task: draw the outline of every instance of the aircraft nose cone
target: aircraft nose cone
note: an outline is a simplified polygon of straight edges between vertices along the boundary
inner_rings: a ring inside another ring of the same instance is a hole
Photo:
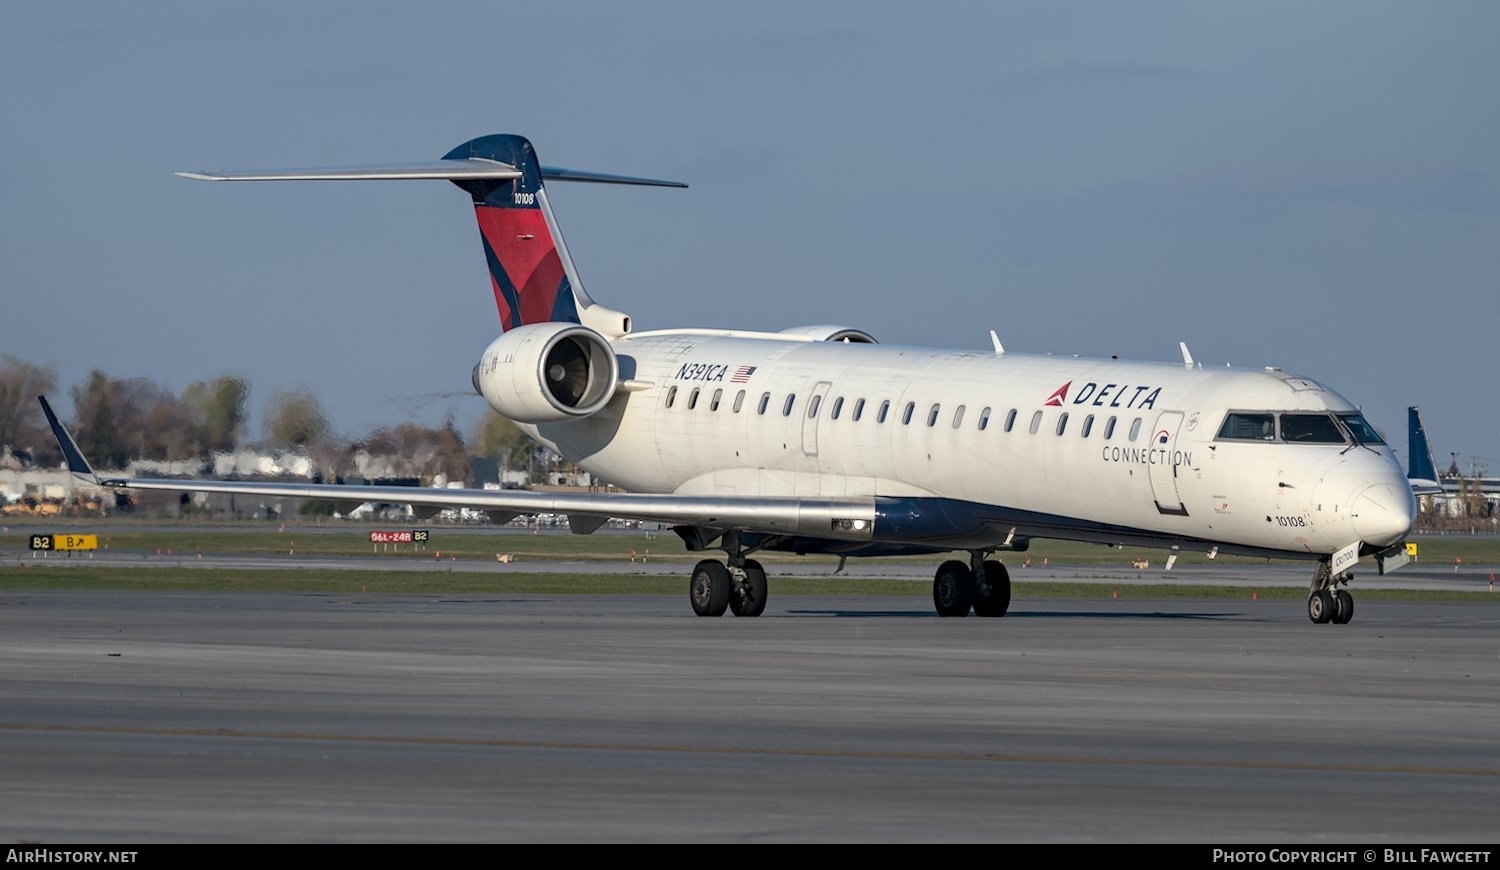
[[[1409,534],[1416,516],[1416,502],[1411,487],[1403,481],[1400,485],[1389,483],[1374,484],[1365,489],[1353,502],[1352,519],[1355,531],[1363,542],[1378,547],[1385,547],[1399,542]]]

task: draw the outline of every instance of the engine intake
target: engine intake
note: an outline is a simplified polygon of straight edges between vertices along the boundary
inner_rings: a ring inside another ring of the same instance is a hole
[[[618,361],[610,344],[598,333],[582,325],[562,323],[541,323],[520,326],[501,335],[487,348],[473,372],[474,389],[498,412],[513,421],[534,424],[586,417],[601,410],[613,396],[618,379]]]

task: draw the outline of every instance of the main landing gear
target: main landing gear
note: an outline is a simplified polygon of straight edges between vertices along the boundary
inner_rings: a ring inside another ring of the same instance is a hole
[[[1309,619],[1316,624],[1347,624],[1352,618],[1354,610],[1354,600],[1348,591],[1339,587],[1350,582],[1352,575],[1346,572],[1333,576],[1329,561],[1324,560],[1319,562],[1311,582],[1307,608]]]
[[[1011,587],[1007,568],[998,560],[987,560],[988,551],[972,551],[969,565],[957,560],[945,561],[937,570],[933,583],[933,600],[938,615],[944,617],[965,617],[971,608],[976,615],[984,617],[1003,617],[1008,610],[1011,596]]]
[[[690,582],[690,601],[697,616],[721,617],[727,609],[738,617],[758,617],[763,613],[767,602],[767,580],[765,570],[759,562],[745,557],[752,550],[740,548],[738,532],[726,532],[724,537],[728,564],[712,559],[701,560],[695,567]]]
[[[757,617],[763,613],[767,603],[767,580],[765,570],[758,561],[745,557],[756,548],[742,548],[738,532],[724,532],[723,545],[728,563],[713,559],[702,560],[695,566],[690,583],[690,601],[696,615],[703,617],[720,617],[728,610],[738,617]],[[986,558],[991,550],[973,550],[968,564],[958,560],[945,561],[937,570],[932,586],[934,606],[942,617],[965,617],[971,610],[980,617],[1002,617],[1007,613],[1011,599],[1011,584],[1007,569],[1000,561]]]

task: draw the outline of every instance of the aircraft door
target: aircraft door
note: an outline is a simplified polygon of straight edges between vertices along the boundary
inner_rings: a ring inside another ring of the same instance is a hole
[[[818,426],[819,420],[828,410],[822,407],[832,383],[824,381],[816,384],[812,394],[809,398],[803,417],[802,436],[804,454],[809,457],[814,457],[818,455]]]
[[[1158,418],[1151,441],[1148,467],[1151,486],[1159,513],[1187,516],[1187,512],[1178,493],[1176,479],[1178,466],[1174,461],[1177,456],[1175,448],[1178,433],[1184,417],[1184,413],[1177,411],[1164,411]]]

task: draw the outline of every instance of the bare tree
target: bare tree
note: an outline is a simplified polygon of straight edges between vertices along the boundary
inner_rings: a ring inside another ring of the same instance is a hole
[[[281,391],[272,396],[265,424],[265,433],[268,445],[274,448],[306,450],[313,448],[329,436],[330,425],[319,401],[313,393],[304,388],[291,391]]]
[[[512,421],[491,410],[481,422],[476,439],[475,450],[476,455],[500,460],[505,467],[515,469],[530,467],[532,455],[538,445]]]
[[[129,454],[118,424],[118,406],[120,398],[112,380],[101,369],[93,369],[83,383],[73,387],[71,391],[75,409],[73,434],[79,448],[90,461],[101,467],[119,469],[125,467],[129,460]]]
[[[142,458],[173,461],[189,459],[199,455],[197,434],[192,415],[186,403],[153,381],[138,381],[133,379],[130,383],[135,387],[134,400],[135,413],[139,422],[139,429],[136,435],[141,446],[139,454]]]
[[[412,423],[400,424],[393,428],[381,427],[353,447],[370,455],[386,458],[401,475],[421,478],[429,483],[439,475],[449,481],[468,482],[471,476],[467,453],[463,439],[450,419],[441,427],[430,427]]]
[[[198,456],[196,431],[187,404],[155,381],[145,378],[113,379],[101,370],[94,369],[83,383],[72,388],[75,410],[74,436],[85,456],[104,467],[123,468],[134,458],[157,460],[183,460]]]
[[[50,435],[36,397],[52,392],[55,388],[56,375],[54,369],[40,367],[7,354],[0,354],[0,448],[10,447],[13,452],[29,454],[36,462],[50,464],[60,461],[61,455]]]
[[[207,458],[217,452],[231,451],[237,445],[243,432],[246,416],[246,405],[250,390],[248,382],[242,378],[225,375],[210,380],[191,383],[184,392],[183,401],[192,415],[198,455]]]

